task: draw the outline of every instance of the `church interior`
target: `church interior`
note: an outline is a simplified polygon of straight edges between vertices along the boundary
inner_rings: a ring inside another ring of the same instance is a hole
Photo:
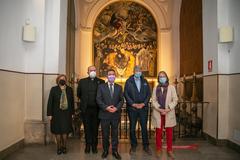
[[[133,74],[134,65],[140,66],[144,76],[148,81],[152,90],[157,84],[157,76],[159,71],[166,71],[171,83],[175,86],[179,100],[176,107],[177,125],[174,129],[174,145],[176,149],[176,159],[223,159],[233,160],[240,158],[240,62],[240,0],[234,0],[20,0],[0,0],[0,81],[1,86],[0,93],[0,159],[18,160],[47,159],[100,159],[101,145],[99,144],[99,153],[95,155],[84,155],[84,148],[83,127],[80,119],[73,122],[74,131],[69,136],[69,153],[60,157],[56,155],[54,145],[55,141],[50,131],[47,116],[47,103],[50,90],[52,86],[56,85],[56,77],[60,74],[65,74],[68,79],[68,85],[74,89],[75,107],[76,116],[79,114],[78,107],[79,100],[76,95],[78,80],[87,76],[88,67],[92,65],[96,66],[98,76],[105,80],[108,69],[114,69],[116,73],[116,82],[124,86],[127,78]],[[129,156],[129,123],[126,110],[123,106],[119,131],[120,149],[123,159],[167,159],[166,154],[162,157],[148,156],[141,152],[135,157]],[[153,151],[155,131],[151,124],[151,109],[150,109],[148,125],[149,137]],[[139,124],[137,130],[137,138],[141,138]]]

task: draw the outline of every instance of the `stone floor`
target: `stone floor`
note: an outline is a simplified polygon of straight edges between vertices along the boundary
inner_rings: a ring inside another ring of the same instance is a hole
[[[69,139],[68,146],[68,153],[65,155],[56,155],[56,147],[53,143],[45,146],[43,145],[28,145],[6,158],[6,160],[100,160],[102,151],[100,143],[99,148],[98,154],[84,154],[84,142],[79,139]],[[175,156],[176,156],[175,160],[240,160],[240,153],[225,147],[221,147],[210,144],[203,140],[192,141],[188,140],[188,141],[179,140],[174,143],[174,146],[179,148],[174,149]],[[130,146],[128,142],[121,142],[119,146],[119,152],[121,155],[123,160],[158,160],[156,159],[166,160],[171,159],[166,155],[166,151],[164,149],[161,156],[155,156],[155,148],[153,142],[150,146],[154,154],[151,156],[146,155],[142,150],[142,148],[139,144],[136,155],[129,155]],[[179,149],[182,147],[187,147],[193,145],[198,145],[190,149]],[[107,160],[112,160],[114,159],[110,153],[107,158]]]

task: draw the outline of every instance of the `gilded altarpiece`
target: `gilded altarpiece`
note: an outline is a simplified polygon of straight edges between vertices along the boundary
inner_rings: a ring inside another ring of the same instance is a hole
[[[137,3],[128,1],[118,2],[111,4],[102,10],[96,20],[93,31],[94,59],[94,63],[97,68],[97,72],[100,77],[104,77],[108,69],[111,68],[116,71],[117,77],[126,78],[133,74],[133,69],[135,65],[141,66],[143,73],[145,77],[156,77],[157,67],[157,28],[156,23],[153,17],[149,11],[145,8]]]

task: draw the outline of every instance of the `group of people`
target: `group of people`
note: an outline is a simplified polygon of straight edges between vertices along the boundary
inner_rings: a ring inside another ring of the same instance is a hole
[[[169,79],[165,71],[160,71],[158,74],[158,85],[153,90],[152,95],[148,82],[143,76],[139,66],[134,66],[134,74],[127,79],[124,89],[124,92],[120,84],[115,83],[116,75],[114,69],[109,69],[107,73],[107,82],[104,81],[96,76],[96,66],[88,66],[88,77],[79,80],[77,91],[77,95],[80,100],[80,109],[82,114],[82,118],[84,126],[85,142],[85,153],[88,154],[92,151],[92,153],[97,153],[99,123],[101,124],[103,153],[101,154],[102,158],[106,158],[109,153],[109,148],[110,144],[109,139],[111,132],[111,147],[113,157],[119,160],[122,159],[118,151],[118,127],[120,122],[121,110],[125,97],[127,110],[130,123],[130,141],[131,143],[130,154],[136,153],[138,144],[136,136],[136,126],[138,119],[141,127],[143,149],[148,155],[152,155],[149,145],[147,126],[149,107],[149,101],[151,97],[153,109],[152,114],[152,124],[156,129],[156,152],[159,156],[162,151],[162,134],[164,127],[166,131],[167,145],[167,152],[170,157],[174,157],[172,148],[173,128],[176,124],[175,107],[177,105],[178,99],[176,92],[175,87],[169,84]],[[56,136],[57,144],[57,154],[65,154],[67,151],[66,146],[67,136],[71,131],[71,119],[74,113],[73,91],[70,87],[66,85],[66,75],[59,75],[57,79],[57,86],[52,87],[50,93],[48,102],[47,115],[49,117],[51,126],[51,132]]]

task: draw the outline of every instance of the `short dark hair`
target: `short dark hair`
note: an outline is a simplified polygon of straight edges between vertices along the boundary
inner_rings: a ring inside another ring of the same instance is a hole
[[[137,71],[141,70],[141,67],[137,65],[134,67],[134,71],[139,70]]]
[[[94,67],[95,67],[96,70],[96,66],[94,65],[92,65],[88,67],[88,72],[89,70],[89,68]]]
[[[110,73],[108,72],[113,71],[115,74],[115,70],[111,68],[112,69],[108,69],[107,73]]]

